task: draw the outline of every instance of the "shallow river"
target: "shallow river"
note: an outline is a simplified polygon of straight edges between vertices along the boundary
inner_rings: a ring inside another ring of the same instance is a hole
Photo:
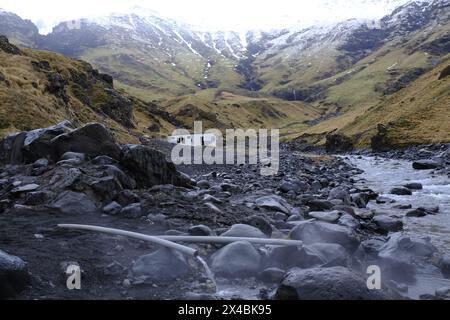
[[[372,201],[368,208],[389,214],[403,216],[408,210],[392,209],[397,205],[412,205],[413,209],[420,207],[432,207],[439,206],[439,214],[418,218],[403,218],[405,227],[403,233],[412,237],[429,237],[441,254],[450,253],[450,180],[448,176],[434,174],[432,170],[420,171],[412,169],[412,163],[407,161],[368,157],[349,157],[349,162],[364,171],[357,184],[362,187],[368,187],[383,196],[393,199],[397,203],[380,205]],[[419,274],[417,284],[409,288],[408,297],[417,298],[420,294],[431,293],[442,287],[450,287],[450,281],[443,279],[438,269],[427,267]],[[414,192],[412,196],[399,196],[388,194],[393,187],[400,187],[413,182],[422,184],[424,188]]]

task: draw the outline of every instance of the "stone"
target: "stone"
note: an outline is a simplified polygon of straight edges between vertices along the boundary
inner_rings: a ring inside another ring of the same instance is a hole
[[[266,196],[256,199],[256,205],[261,208],[266,209],[271,211],[282,212],[286,214],[290,214],[291,213],[290,206],[284,199],[278,196],[273,195],[271,196]]]
[[[25,193],[37,190],[40,186],[36,184],[29,184],[27,185],[21,186],[13,189],[11,192],[12,193]]]
[[[330,212],[312,212],[308,213],[308,216],[312,218],[316,219],[320,221],[326,221],[324,222],[334,223],[338,221],[341,218],[342,214],[341,212],[337,211],[332,211]]]
[[[364,193],[360,193],[356,194],[353,194],[351,197],[352,202],[359,208],[364,209],[362,208],[366,208],[369,201],[370,200],[368,195]]]
[[[272,228],[271,224],[264,218],[260,216],[254,215],[253,215],[243,221],[243,223],[254,227],[259,229],[260,230],[266,235],[269,237],[271,237],[273,229]]]
[[[220,209],[215,205],[211,203],[208,202],[203,204],[210,210],[217,215],[222,215],[223,213],[221,209]]]
[[[131,204],[125,207],[120,211],[120,215],[125,217],[127,218],[134,219],[142,217],[144,214],[142,211],[141,204],[139,203],[133,203],[135,204]]]
[[[105,267],[103,269],[104,274],[108,276],[118,276],[124,273],[124,272],[128,269],[119,263],[120,262],[115,261]]]
[[[127,206],[131,204],[139,202],[140,201],[140,197],[130,190],[126,189],[126,190],[121,191],[117,197],[116,197],[115,201],[119,203],[119,204],[123,206]],[[155,206],[153,202],[151,206]]]
[[[33,166],[34,169],[41,168],[45,168],[49,166],[50,164],[49,160],[45,158],[43,158],[35,161],[32,166]]]
[[[243,224],[236,224],[231,227],[231,229],[221,235],[223,237],[236,237],[241,238],[239,237],[250,238],[260,238],[262,239],[267,238],[267,235],[265,234],[259,229],[255,227],[249,225]]]
[[[424,211],[428,214],[438,214],[440,210],[440,207],[438,206],[433,206],[429,207],[419,207],[418,210],[420,210]]]
[[[349,214],[345,214],[339,219],[338,224],[351,229],[356,229],[360,227],[361,225],[359,221],[353,216]]]
[[[183,256],[177,252],[164,248],[154,253],[142,256],[135,262],[131,269],[130,277],[134,283],[144,283],[148,284],[172,282],[178,279],[186,278],[192,271],[192,269]]]
[[[332,202],[324,200],[314,199],[312,200],[306,201],[305,205],[306,204],[309,207],[311,211],[328,211],[333,209],[335,205]]]
[[[209,182],[205,180],[202,180],[197,182],[197,187],[201,189],[209,189],[211,186]]]
[[[39,191],[27,193],[24,200],[24,205],[31,206],[36,206],[46,204],[52,199],[56,196],[53,192],[46,190],[43,191]]]
[[[69,121],[65,121],[47,128],[34,130],[27,132],[23,132],[9,136],[4,139],[0,142],[0,163],[9,164],[28,164],[44,158],[58,160],[60,157],[54,158],[54,151],[51,145],[51,140],[60,135],[71,131],[70,127],[71,125]]]
[[[145,146],[133,145],[128,145],[123,148],[120,158],[120,162],[130,173],[136,181],[139,188],[148,188],[159,185],[169,184],[182,187],[191,187],[192,183],[191,179],[177,171],[173,163],[166,161],[165,155],[158,151]]]
[[[390,298],[381,291],[368,289],[366,279],[344,267],[333,267],[331,268],[316,268],[304,270],[297,268],[290,270],[284,278],[275,295],[275,300],[290,300],[294,299],[299,300],[385,300]]]
[[[101,178],[91,183],[90,186],[94,192],[96,196],[104,202],[109,202],[113,199],[116,198],[119,193],[123,190],[122,185],[118,182],[116,178],[110,176],[108,177]]]
[[[309,189],[310,186],[305,182],[297,179],[298,180],[287,181],[283,181],[280,185],[279,190],[284,193],[287,193],[292,192],[296,194],[298,194],[305,191]],[[319,182],[319,191],[321,187],[320,183]]]
[[[403,222],[400,220],[384,215],[380,215],[373,218],[373,223],[376,225],[377,231],[383,234],[387,234],[390,232],[397,232],[402,230],[403,228]]]
[[[112,134],[104,125],[97,123],[91,123],[82,127],[58,136],[51,140],[50,145],[56,159],[58,159],[67,152],[82,153],[91,158],[94,158],[98,156],[108,156],[114,159],[119,159],[121,150],[119,146],[116,142]]]
[[[300,250],[303,248],[299,247],[290,245],[281,245],[279,246],[268,246],[268,250],[265,259],[265,265],[268,267],[272,267],[284,269],[289,269],[297,266],[301,266],[302,261],[300,257]]]
[[[59,192],[63,191],[66,189],[70,188],[80,181],[82,175],[81,171],[77,168],[71,168],[61,167],[56,169],[49,183],[49,187],[52,191]]]
[[[377,262],[380,266],[385,278],[394,280],[400,283],[414,283],[415,281],[416,269],[413,262],[420,262],[428,259],[438,250],[430,243],[430,239],[415,239],[405,236],[400,233],[396,233],[391,235],[388,242],[379,249]]]
[[[214,232],[208,226],[202,225],[197,225],[199,226],[194,226],[190,228],[189,227],[188,233],[193,236],[213,236],[214,234]]]
[[[411,190],[421,190],[423,189],[423,185],[420,183],[410,183],[403,186]]]
[[[395,203],[396,201],[390,198],[382,196],[380,196],[376,199],[376,203],[378,204]]]
[[[412,191],[410,189],[402,187],[398,187],[391,189],[390,193],[394,195],[407,196],[408,196],[412,195]]]
[[[441,164],[433,160],[421,160],[413,163],[413,168],[417,170],[430,170],[439,168]]]
[[[86,159],[86,158],[85,154],[81,153],[71,152],[66,152],[61,156],[60,160],[64,161],[65,160],[77,160],[79,164],[80,163],[84,162]]]
[[[203,199],[202,201],[204,202],[208,202],[216,204],[222,204],[225,202],[215,197],[208,194],[206,194]]]
[[[71,191],[66,191],[61,193],[51,205],[52,208],[56,209],[62,213],[70,215],[83,214],[92,214],[98,212],[98,209],[95,203],[85,194]]]
[[[96,157],[90,162],[94,165],[112,165],[116,166],[118,163],[118,161],[110,157],[101,155],[103,156],[100,156]]]
[[[351,203],[351,197],[349,192],[347,188],[343,187],[336,187],[331,190],[329,194],[328,200],[335,200],[335,199],[343,201],[345,205],[350,205]]]
[[[238,192],[240,189],[240,187],[236,185],[228,183],[224,183],[220,185],[221,190],[225,192]]]
[[[350,228],[338,225],[317,221],[304,221],[306,222],[301,222],[290,232],[290,238],[294,240],[300,240],[304,242],[304,244],[331,243],[339,244],[349,250],[355,250],[359,244],[358,240],[351,230]]]
[[[349,262],[349,256],[345,248],[338,244],[320,243],[316,244],[304,246],[300,251],[299,260],[297,267],[307,268],[320,267],[348,266]]]
[[[104,207],[102,210],[105,214],[112,215],[117,215],[121,212],[122,208],[122,206],[116,202],[114,201]]]
[[[420,209],[416,209],[408,212],[406,214],[407,217],[423,217],[427,216],[427,212],[424,210]]]
[[[261,256],[251,243],[243,241],[245,242],[236,242],[226,246],[214,254],[211,259],[211,269],[216,275],[228,278],[241,278],[245,277],[256,276],[260,270],[261,266]]]
[[[258,276],[258,278],[264,282],[269,283],[281,283],[286,273],[287,272],[278,268],[268,268],[261,272]]]
[[[18,294],[23,291],[30,282],[30,276],[27,269],[27,264],[23,260],[18,257],[10,255],[7,253],[0,250],[0,299],[7,299],[12,298]]]

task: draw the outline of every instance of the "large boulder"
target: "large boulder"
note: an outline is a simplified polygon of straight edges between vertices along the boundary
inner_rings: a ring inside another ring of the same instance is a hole
[[[368,289],[367,282],[363,277],[355,273],[344,267],[333,267],[331,268],[316,268],[304,270],[296,268],[289,271],[275,294],[275,299],[282,300],[288,299],[307,300],[377,300],[388,299],[389,297],[381,291]]]
[[[0,142],[0,163],[7,164],[11,164],[32,163],[43,158],[51,158],[53,153],[50,144],[51,140],[57,136],[71,131],[71,124],[67,120],[56,125],[47,128],[34,130],[27,132],[22,132],[8,136]]]
[[[392,279],[399,283],[412,283],[415,281],[416,269],[415,264],[428,261],[437,250],[431,243],[429,239],[413,239],[399,233],[391,234],[389,241],[380,248],[378,252],[377,264],[380,265],[383,274],[386,279]]]
[[[260,255],[253,245],[248,242],[236,242],[226,246],[214,254],[211,259],[211,268],[216,275],[231,278],[240,278],[257,275],[261,268],[261,257]]]
[[[112,134],[104,125],[97,123],[91,123],[70,132],[58,136],[50,142],[54,157],[58,160],[67,152],[74,152],[83,153],[90,158],[94,158],[100,156],[108,156],[114,159],[119,159],[121,151],[121,149],[115,140]]]
[[[329,243],[339,244],[345,248],[351,251],[355,250],[359,244],[359,241],[350,228],[334,224],[316,221],[304,221],[306,222],[301,222],[290,232],[290,238],[294,240],[300,240],[304,242],[304,244]]]
[[[10,255],[0,250],[0,299],[6,299],[11,298],[23,291],[30,281],[30,276],[27,270],[27,266],[25,262],[21,259],[15,256]]]
[[[174,281],[180,278],[184,278],[188,276],[192,270],[190,266],[182,255],[176,252],[164,248],[154,253],[142,256],[136,261],[131,270],[131,278],[136,282],[152,284]]]
[[[403,223],[401,220],[385,215],[381,215],[374,217],[373,222],[375,225],[377,231],[383,234],[387,234],[390,232],[397,232],[402,230],[403,228]]]
[[[71,191],[65,191],[57,197],[51,205],[52,208],[55,209],[64,214],[72,215],[79,214],[90,214],[95,213],[99,211],[95,203],[85,194]]]
[[[175,165],[172,163],[167,161],[164,155],[158,151],[145,146],[135,145],[127,145],[122,150],[120,157],[120,162],[136,180],[138,187],[147,188],[157,185],[161,185],[170,184],[183,187],[191,187],[191,180],[186,176],[177,171]]]

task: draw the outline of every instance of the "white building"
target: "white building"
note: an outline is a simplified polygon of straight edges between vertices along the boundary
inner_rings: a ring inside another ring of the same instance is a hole
[[[191,135],[179,135],[169,136],[168,138],[168,142],[174,144],[179,144],[191,146],[197,146],[216,147],[217,145],[217,137],[213,134],[193,134]]]

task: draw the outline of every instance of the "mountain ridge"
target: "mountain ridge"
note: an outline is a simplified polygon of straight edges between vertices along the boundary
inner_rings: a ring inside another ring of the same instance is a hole
[[[256,31],[248,32],[244,38],[239,32],[204,32],[190,29],[187,25],[157,17],[144,17],[136,15],[115,16],[112,21],[83,21],[58,24],[50,34],[29,45],[88,61],[101,70],[113,76],[118,87],[143,100],[157,104],[176,115],[180,115],[180,122],[190,128],[186,120],[220,118],[219,125],[232,125],[233,108],[229,111],[228,104],[246,105],[248,97],[259,107],[249,121],[238,121],[240,125],[249,125],[256,122],[266,107],[261,101],[266,101],[279,112],[290,103],[296,105],[298,118],[283,122],[282,126],[299,123],[285,132],[287,137],[296,137],[299,133],[316,134],[323,132],[334,132],[348,125],[359,115],[407,86],[442,62],[449,49],[449,3],[444,0],[412,1],[398,7],[392,13],[377,21],[358,20],[354,19],[327,26],[279,30],[270,32]],[[234,97],[232,103],[223,97],[222,91]],[[192,112],[185,112],[190,107],[194,107]],[[0,22],[0,32],[5,29]],[[270,120],[271,126],[277,125]]]

